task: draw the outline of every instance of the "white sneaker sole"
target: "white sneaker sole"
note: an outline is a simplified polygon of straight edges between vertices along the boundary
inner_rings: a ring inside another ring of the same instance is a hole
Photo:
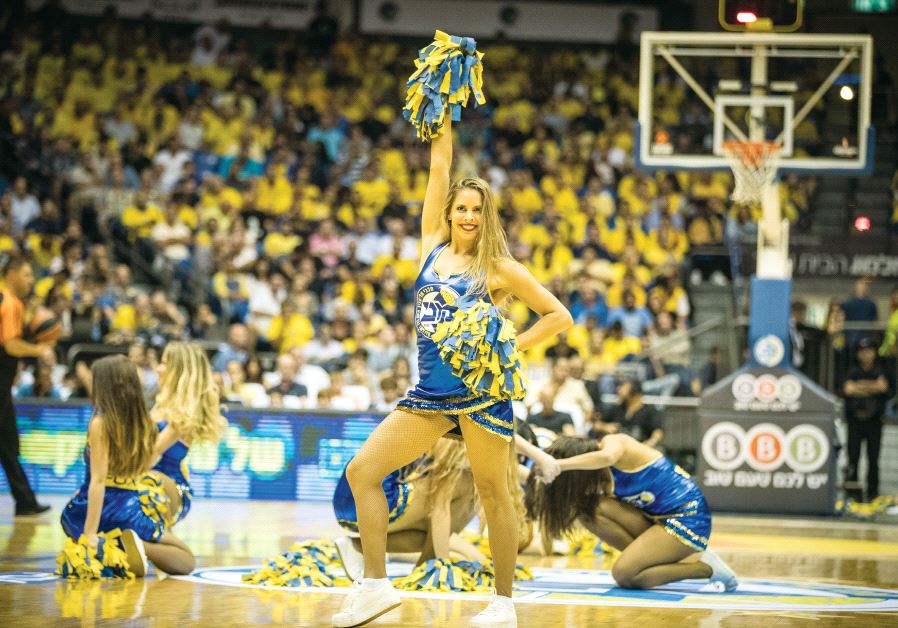
[[[357,622],[348,624],[340,623],[334,620],[332,625],[336,628],[353,628],[365,625],[371,622],[385,614],[397,608],[401,605],[401,600],[388,607],[365,619]]]

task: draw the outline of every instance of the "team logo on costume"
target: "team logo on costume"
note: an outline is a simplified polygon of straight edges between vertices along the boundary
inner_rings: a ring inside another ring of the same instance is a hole
[[[787,434],[781,427],[772,423],[760,423],[746,430],[731,421],[714,424],[703,436],[701,448],[703,458],[712,469],[719,471],[734,471],[744,464],[756,471],[775,471],[784,465],[798,473],[814,473],[824,466],[830,455],[829,439],[823,430],[813,424],[800,424],[790,429]]]
[[[755,359],[760,365],[768,367],[774,367],[779,365],[785,356],[785,348],[781,339],[774,335],[770,334],[764,336],[757,340],[754,346],[753,351]]]
[[[454,305],[449,305],[445,300],[441,290],[446,291],[458,298],[458,293],[449,286],[442,284],[429,284],[422,287],[417,293],[415,314],[416,328],[420,334],[428,338],[432,337],[438,325],[451,319],[456,309]]]
[[[527,604],[572,604],[602,607],[639,607],[784,612],[842,613],[863,611],[892,612],[898,610],[898,591],[893,590],[800,581],[740,578],[736,594],[722,594],[707,582],[687,580],[645,590],[630,590],[618,588],[609,571],[551,568],[531,568],[534,580],[514,582],[514,591],[526,597]],[[259,567],[253,566],[198,569],[188,576],[173,576],[175,580],[214,585],[292,592],[290,596],[304,592],[343,594],[348,590],[344,587],[277,587],[243,583],[242,576]],[[474,593],[417,592],[400,592],[400,596],[442,600],[479,600],[487,597]],[[392,562],[387,565],[388,576],[392,578],[408,575],[412,567],[411,563]]]
[[[649,491],[644,491],[636,495],[623,497],[623,501],[632,505],[637,508],[644,508],[652,504],[656,499],[654,494]]]

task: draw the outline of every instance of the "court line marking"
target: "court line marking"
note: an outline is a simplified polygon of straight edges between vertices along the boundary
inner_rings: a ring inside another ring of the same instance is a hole
[[[517,581],[515,587],[515,601],[523,603],[604,606],[792,612],[898,612],[898,590],[798,581],[749,578],[741,579],[739,590],[731,593],[712,592],[705,581],[685,581],[646,591],[617,589],[608,571],[541,568],[532,568],[535,579],[531,581]],[[244,583],[239,579],[258,565],[198,569],[192,575],[173,578],[196,583],[243,588],[286,591],[300,594],[305,592],[345,594],[352,590],[346,587],[277,587]],[[402,592],[400,596],[412,598],[477,601],[490,599],[488,595],[472,593]],[[412,566],[394,563],[388,566],[388,575],[393,577],[406,574]]]

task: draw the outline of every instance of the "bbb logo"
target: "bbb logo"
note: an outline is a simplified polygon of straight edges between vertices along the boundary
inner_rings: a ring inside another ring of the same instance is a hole
[[[779,426],[772,423],[760,423],[746,430],[734,422],[722,422],[714,425],[704,434],[701,447],[703,457],[714,470],[732,471],[745,464],[757,471],[775,471],[785,464],[796,472],[811,473],[821,468],[829,458],[830,446],[828,437],[819,427],[809,424],[800,424],[785,432]]]
[[[438,325],[451,319],[457,308],[453,305],[448,305],[440,291],[447,290],[458,299],[459,295],[449,287],[444,285],[430,284],[421,288],[416,295],[416,327],[419,333],[428,338],[432,337]]]

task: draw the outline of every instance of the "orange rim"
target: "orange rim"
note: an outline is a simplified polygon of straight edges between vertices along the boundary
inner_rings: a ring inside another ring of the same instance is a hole
[[[757,167],[761,165],[771,156],[778,154],[780,150],[780,145],[775,142],[765,141],[744,141],[728,140],[723,143],[723,149],[725,154],[734,156],[740,160],[743,164]]]

